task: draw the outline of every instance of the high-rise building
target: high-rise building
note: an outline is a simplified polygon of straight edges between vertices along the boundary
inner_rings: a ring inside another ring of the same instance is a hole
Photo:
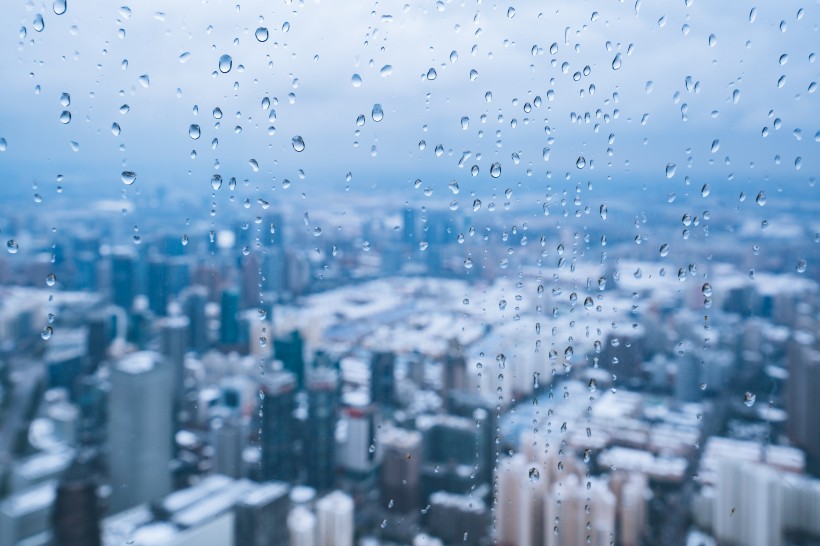
[[[475,422],[467,418],[445,415],[421,415],[416,420],[416,427],[423,437],[423,461],[421,473],[422,500],[428,498],[433,492],[440,491],[455,493],[466,493],[479,483],[479,478],[488,463],[484,458],[485,451],[483,443],[484,437],[481,430],[475,426]]]
[[[56,491],[56,497],[52,513],[52,527],[55,546],[98,546],[102,545],[100,530],[100,507],[97,495],[97,483],[88,465],[80,461],[75,461],[73,465],[66,471],[61,479]]]
[[[288,516],[287,521],[290,539],[290,546],[316,546],[317,542],[316,538],[317,525],[316,520],[316,516],[306,508],[302,507],[295,507]]]
[[[279,482],[271,482],[262,485],[257,489],[243,498],[235,507],[235,524],[234,543],[238,546],[286,546],[288,542],[288,514],[290,509],[289,490],[286,484]]]
[[[189,319],[184,316],[168,316],[157,322],[160,330],[161,352],[166,358],[166,362],[171,366],[173,373],[173,391],[175,418],[178,418],[178,414],[182,409],[185,396],[185,357],[188,347]]]
[[[137,260],[136,255],[133,250],[127,247],[116,247],[111,254],[111,297],[114,304],[122,308],[126,311],[130,311],[136,293],[137,285]]]
[[[308,417],[304,436],[307,477],[307,484],[319,490],[326,490],[334,487],[336,466],[335,455],[335,437],[339,400],[338,373],[333,368],[319,367],[311,370],[307,376],[308,406]]]
[[[239,291],[235,288],[228,288],[223,291],[221,296],[220,321],[220,343],[226,347],[234,347],[238,345],[240,341],[239,310],[240,298]]]
[[[341,412],[343,439],[340,443],[338,457],[339,464],[346,473],[355,477],[364,477],[373,473],[381,458],[381,448],[376,441],[376,435],[379,425],[379,413],[375,405],[367,403],[366,395],[359,397],[355,395],[347,395],[343,401],[344,402]]]
[[[261,465],[262,479],[266,481],[271,480],[292,481],[297,478],[297,468],[295,462],[295,444],[297,433],[294,412],[296,408],[296,381],[293,375],[286,371],[276,371],[266,374],[266,384],[262,387],[263,392],[261,424]]]
[[[544,544],[543,530],[544,522],[543,498],[548,490],[549,482],[542,467],[537,464],[528,462],[523,454],[516,454],[511,457],[501,459],[498,464],[495,479],[496,496],[495,501],[495,538],[498,544],[504,546],[539,546]]]
[[[814,336],[805,332],[796,332],[787,347],[788,377],[786,384],[786,408],[788,412],[787,431],[792,441],[806,451],[813,466],[820,469],[820,395],[820,352],[817,348]]]
[[[204,352],[208,347],[208,328],[206,312],[206,306],[208,299],[207,288],[200,285],[190,287],[183,291],[181,296],[183,312],[189,321],[188,342],[189,348],[198,353]]]
[[[171,489],[171,476],[169,465],[172,455],[173,391],[173,372],[171,367],[159,354],[151,352],[138,352],[127,355],[112,365],[110,376],[111,389],[108,404],[108,459],[109,475],[112,491],[110,502],[110,512],[115,513],[138,504],[155,500],[169,493]]]
[[[372,357],[371,362],[371,374],[370,385],[371,401],[386,406],[392,406],[395,402],[395,381],[394,377],[395,361],[395,354],[391,352],[375,352]]]
[[[147,283],[148,287],[147,292],[150,310],[157,316],[165,316],[167,312],[167,308],[169,297],[168,272],[168,265],[167,261],[164,257],[155,255],[149,258],[147,266]]]
[[[420,504],[420,479],[422,459],[422,436],[420,432],[392,427],[382,429],[378,439],[382,449],[383,457],[380,472],[380,489],[382,506],[399,513],[407,513],[417,510]]]
[[[301,334],[298,330],[294,330],[283,337],[274,339],[274,357],[283,363],[284,369],[292,373],[295,377],[297,382],[298,388],[303,388],[305,376],[304,342]]]
[[[701,360],[695,352],[691,343],[687,348],[680,350],[683,354],[678,356],[676,360],[676,371],[674,387],[675,400],[682,402],[694,402],[698,401],[702,398],[701,381]]]
[[[459,344],[457,339],[451,339],[449,343],[447,352],[443,360],[442,379],[442,396],[449,406],[449,393],[454,390],[459,391],[465,389],[467,385],[466,368],[466,361],[463,353],[463,349]]]
[[[484,503],[480,498],[467,495],[460,495],[443,492],[435,492],[430,497],[430,504],[428,524],[431,533],[442,540],[446,544],[463,544],[467,546],[477,546],[482,543],[487,533],[489,525],[489,513]]]
[[[749,546],[778,546],[782,544],[783,510],[782,491],[779,485],[780,479],[776,471],[767,466],[725,458],[718,461],[718,473],[717,488],[712,517],[715,537],[722,544],[741,544]]]
[[[318,546],[353,546],[354,538],[354,503],[352,498],[341,491],[337,490],[319,499],[316,504],[316,509],[318,522],[317,531]]]
[[[589,478],[587,487],[577,476],[571,473],[565,481],[554,483],[551,493],[546,496],[544,509],[543,530],[546,546],[608,546],[615,542],[615,526],[616,504],[615,497],[604,482]]]
[[[234,419],[214,419],[211,424],[211,431],[214,450],[214,459],[213,468],[214,472],[236,479],[243,477],[244,471],[244,466],[242,455],[244,444],[242,430],[233,420]]]

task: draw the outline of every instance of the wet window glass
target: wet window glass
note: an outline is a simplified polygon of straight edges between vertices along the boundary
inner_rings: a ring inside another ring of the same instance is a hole
[[[820,105],[817,92],[820,9],[816,2],[723,2],[426,0],[406,3],[311,0],[106,3],[74,0],[25,0],[0,7],[0,544],[32,545],[522,546],[690,544],[803,545],[820,543],[820,198]]]

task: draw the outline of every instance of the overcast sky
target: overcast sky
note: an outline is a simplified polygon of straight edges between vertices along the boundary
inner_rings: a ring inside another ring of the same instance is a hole
[[[139,188],[174,182],[206,195],[214,172],[262,187],[279,186],[283,178],[298,180],[302,168],[304,186],[343,189],[348,171],[354,188],[401,186],[411,189],[414,178],[443,187],[455,177],[463,184],[494,184],[535,190],[570,174],[573,181],[606,178],[671,184],[690,176],[695,184],[770,178],[808,186],[820,163],[820,93],[813,92],[820,65],[813,56],[819,43],[819,2],[765,1],[754,11],[751,2],[669,1],[410,2],[319,1],[136,1],[123,8],[112,2],[68,0],[66,12],[57,16],[51,3],[15,1],[0,6],[0,67],[0,136],[7,144],[0,157],[4,193],[36,180],[53,186],[58,173],[65,175],[65,187],[93,187],[102,194],[119,195],[122,171],[135,171]],[[225,54],[233,58],[230,72],[220,72],[218,60]],[[384,118],[376,123],[370,112],[381,103]],[[301,135],[306,149],[296,153],[291,142]],[[201,127],[197,141],[188,136],[191,123]],[[495,161],[502,167],[499,180],[489,175]],[[677,165],[670,183],[665,174],[669,163]],[[267,29],[267,41],[256,39],[259,26]],[[69,124],[59,120],[64,109],[72,114]],[[70,105],[61,104],[62,93],[70,94]],[[214,119],[213,108],[221,108],[222,119]]]

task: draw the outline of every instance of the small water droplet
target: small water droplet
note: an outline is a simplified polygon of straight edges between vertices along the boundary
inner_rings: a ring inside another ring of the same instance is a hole
[[[267,41],[269,36],[269,32],[267,28],[265,27],[260,27],[256,29],[255,34],[256,39],[260,42],[265,42]]]
[[[145,88],[148,88],[150,85],[150,77],[146,74],[142,74],[144,75],[140,75],[138,79],[140,84]]]
[[[47,326],[42,330],[40,335],[43,340],[48,340],[52,337],[53,333],[53,329],[51,326]]]
[[[537,483],[540,479],[540,471],[535,467],[531,467],[528,474],[529,478],[532,483]]]
[[[756,395],[750,392],[746,392],[744,395],[744,404],[748,407],[752,407],[754,404],[756,400]]]
[[[799,273],[803,273],[806,271],[807,267],[807,261],[804,259],[799,259],[797,262],[796,267],[796,271]]]
[[[5,138],[0,138],[0,152],[5,152],[7,148],[7,142]]]
[[[231,70],[232,66],[232,56],[225,54],[219,58],[218,65],[219,71],[223,73],[227,73]]]
[[[56,275],[53,273],[49,273],[46,278],[46,282],[47,286],[52,287],[56,284],[56,279],[57,281]]]
[[[579,169],[583,169],[586,165],[586,161],[584,157],[583,156],[579,156],[576,161],[576,167]]]
[[[44,31],[44,22],[43,18],[41,14],[37,14],[35,17],[32,25],[35,31],[40,32]]]
[[[305,142],[301,136],[297,135],[292,138],[292,147],[296,152],[300,152],[304,151],[305,147]]]
[[[60,115],[59,119],[62,124],[66,124],[70,123],[71,119],[71,114],[68,110],[64,110]]]
[[[362,79],[360,75],[358,73],[354,73],[351,78],[351,84],[356,88],[360,87],[362,83]]]
[[[379,122],[384,118],[384,113],[381,104],[375,103],[372,109],[371,116],[374,122]]]
[[[222,176],[218,174],[214,174],[211,179],[211,185],[214,190],[218,190],[221,188],[223,181]]]
[[[196,124],[190,124],[188,133],[191,139],[196,140],[200,138],[201,134],[200,126]]]
[[[496,162],[491,164],[490,173],[491,177],[495,178],[499,178],[501,174],[501,167],[500,163]]]
[[[426,75],[426,79],[431,81],[436,79],[437,75],[437,73],[435,69],[431,67],[427,72]]]
[[[614,58],[611,65],[613,70],[617,70],[620,69],[622,64],[621,59],[621,54],[617,53]]]
[[[19,251],[19,246],[15,239],[8,239],[6,247],[9,254],[15,254]]]
[[[676,171],[676,164],[674,163],[668,163],[666,166],[665,170],[666,178],[670,179],[675,175]]]
[[[137,176],[134,171],[124,171],[121,173],[121,177],[123,184],[128,185],[132,185],[135,181]]]
[[[757,194],[756,199],[756,203],[761,207],[765,205],[767,201],[766,194],[762,191],[761,191]]]

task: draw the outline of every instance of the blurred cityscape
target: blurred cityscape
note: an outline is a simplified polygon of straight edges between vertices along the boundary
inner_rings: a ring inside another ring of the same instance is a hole
[[[288,545],[295,546],[462,545],[820,544],[820,300],[816,249],[794,241],[818,240],[816,211],[810,202],[732,194],[717,211],[702,211],[701,193],[664,199],[664,207],[591,203],[586,184],[528,199],[508,191],[487,203],[439,210],[416,203],[346,196],[311,205],[309,214],[289,204],[246,199],[239,185],[218,215],[180,229],[168,227],[175,208],[163,194],[50,209],[4,204],[0,222],[4,250],[0,267],[0,545]]]

